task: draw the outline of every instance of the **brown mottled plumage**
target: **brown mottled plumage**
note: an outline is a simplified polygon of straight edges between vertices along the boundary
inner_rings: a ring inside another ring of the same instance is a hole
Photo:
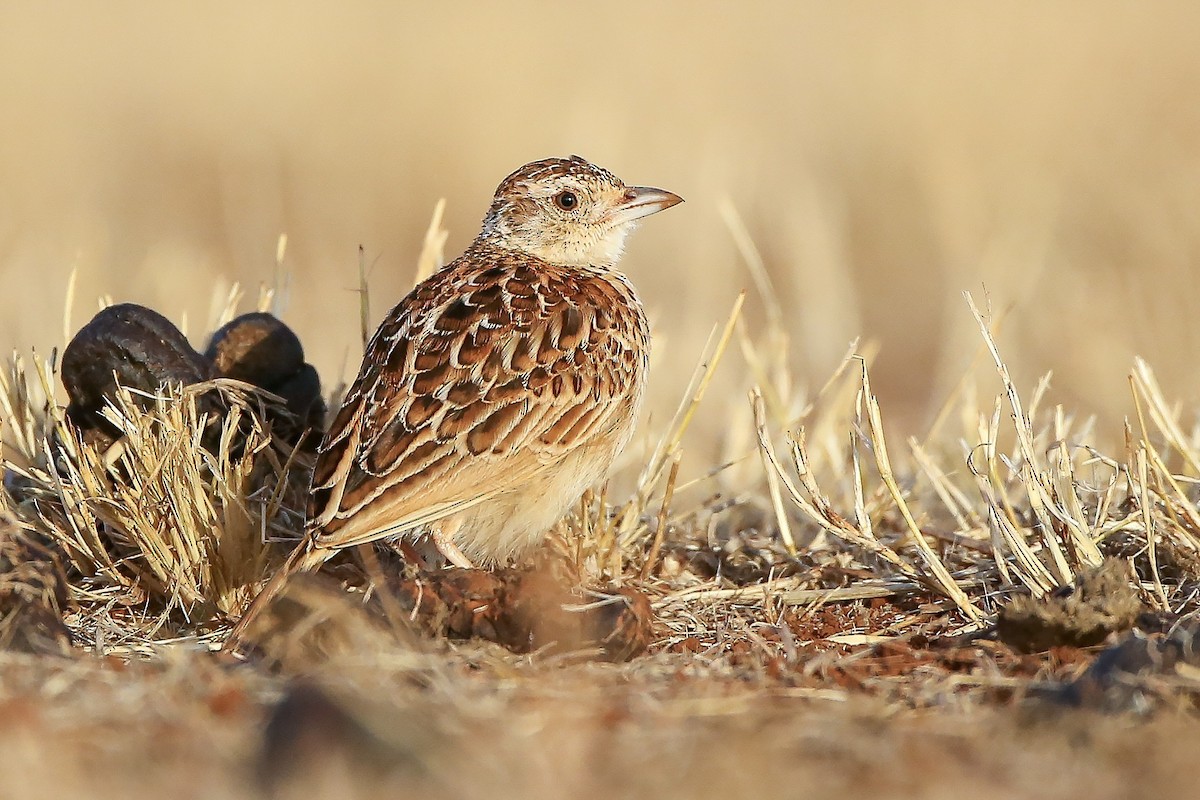
[[[494,521],[488,501],[553,481],[569,455],[582,448],[610,462],[629,436],[644,382],[650,331],[631,287],[615,274],[546,264],[526,255],[479,242],[434,280],[422,284],[385,322],[367,349],[365,367],[323,443],[315,476],[310,517],[320,546],[341,547],[426,526],[452,514],[462,517],[455,540],[472,561],[496,562],[523,551],[566,510],[556,502],[552,520],[525,507]],[[608,465],[586,472],[579,493],[603,477]]]
[[[477,239],[460,257],[419,285],[390,312],[367,347],[362,366],[318,452],[309,511],[309,536],[244,617],[232,637],[293,571],[315,568],[338,549],[375,540],[429,534],[448,561],[461,565],[500,563],[530,550],[587,488],[602,479],[631,436],[645,381],[650,336],[644,312],[630,282],[614,269],[636,220],[681,202],[678,196],[658,189],[627,187],[609,172],[576,157],[538,161],[517,170],[500,184]]]

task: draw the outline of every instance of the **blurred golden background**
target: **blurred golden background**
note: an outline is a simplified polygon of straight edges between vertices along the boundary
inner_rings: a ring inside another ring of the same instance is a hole
[[[801,385],[819,387],[857,335],[881,344],[873,375],[885,411],[900,429],[920,432],[981,345],[961,293],[968,289],[1008,313],[999,342],[1022,388],[1053,369],[1052,397],[1101,417],[1112,436],[1130,407],[1126,377],[1135,353],[1151,360],[1171,397],[1195,401],[1200,230],[1200,6],[1190,3],[763,3],[673,2],[408,4],[374,0],[282,3],[0,2],[0,347],[46,350],[63,342],[63,300],[72,269],[79,272],[72,326],[86,322],[99,295],[148,304],[187,326],[194,343],[203,347],[208,320],[234,280],[255,291],[274,280],[276,239],[287,233],[285,313],[329,384],[354,373],[358,349],[357,247],[363,244],[369,264],[373,323],[409,288],[433,206],[447,198],[448,258],[468,243],[499,179],[536,157],[580,153],[632,183],[659,185],[684,195],[689,203],[648,222],[632,241],[625,264],[657,321],[651,413],[663,420],[674,407],[711,326],[724,320],[739,288],[751,289],[746,318],[751,332],[764,328],[764,306],[720,210],[735,207],[766,261],[792,342],[791,364]],[[700,435],[722,432],[731,413],[747,416],[745,368],[734,351],[698,427]]]

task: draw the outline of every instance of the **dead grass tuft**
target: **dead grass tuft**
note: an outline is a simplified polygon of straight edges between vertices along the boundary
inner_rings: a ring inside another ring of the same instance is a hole
[[[272,539],[296,531],[300,522],[301,469],[292,457],[292,448],[272,436],[265,407],[274,404],[276,414],[284,413],[279,399],[234,381],[219,380],[183,387],[164,387],[144,411],[130,390],[121,390],[104,415],[122,434],[114,444],[84,442],[53,403],[53,365],[35,356],[32,382],[22,359],[14,357],[0,383],[5,431],[15,432],[6,442],[6,484],[15,519],[60,552],[71,573],[73,594],[86,610],[79,628],[85,642],[97,642],[99,615],[123,640],[138,641],[204,630],[243,609],[275,555]],[[215,395],[224,416],[201,411],[198,399]]]

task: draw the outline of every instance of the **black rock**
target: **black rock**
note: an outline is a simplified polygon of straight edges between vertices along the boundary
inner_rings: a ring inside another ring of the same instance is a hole
[[[220,375],[255,385],[270,390],[290,379],[305,366],[304,353],[299,339],[289,327],[268,312],[254,312],[239,316],[214,333],[205,353]]]
[[[184,335],[168,320],[156,312],[137,304],[120,304],[102,310],[76,334],[63,353],[61,374],[70,402],[67,412],[70,419],[82,430],[99,429],[113,435],[117,433],[99,413],[115,395],[117,385],[153,394],[166,384],[187,385],[211,379],[215,374],[212,364],[192,348]]]
[[[320,432],[325,411],[319,376],[314,367],[305,362],[303,349],[299,339],[289,327],[268,312],[254,312],[239,316],[214,333],[206,351],[218,374],[260,387],[284,399],[288,409],[296,418],[296,423],[279,431],[284,438],[294,441],[305,428],[313,428]],[[320,435],[308,439],[314,447]]]

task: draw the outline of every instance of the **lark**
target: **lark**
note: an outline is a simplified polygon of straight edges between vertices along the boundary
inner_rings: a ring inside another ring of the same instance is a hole
[[[477,237],[462,255],[424,281],[390,311],[368,345],[360,370],[319,449],[311,485],[306,538],[232,631],[232,641],[293,572],[315,569],[340,549],[384,539],[411,540],[427,535],[449,563],[462,567],[499,565],[528,554],[586,490],[602,480],[631,437],[646,383],[650,333],[644,309],[630,281],[617,268],[628,236],[642,218],[683,202],[681,197],[658,188],[628,186],[606,169],[576,156],[535,161],[515,171],[500,183]]]

